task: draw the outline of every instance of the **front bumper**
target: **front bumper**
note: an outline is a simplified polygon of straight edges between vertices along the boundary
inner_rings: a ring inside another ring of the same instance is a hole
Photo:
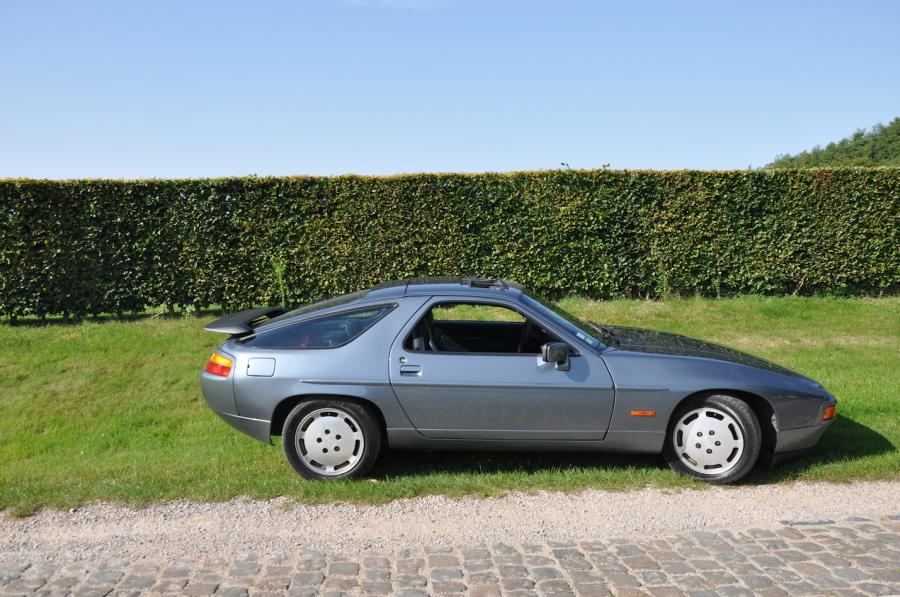
[[[763,467],[769,468],[807,453],[819,440],[833,419],[817,425],[803,428],[779,431],[774,452],[764,447],[760,453],[759,461]]]
[[[824,421],[820,424],[814,426],[788,430],[780,430],[778,433],[776,447],[775,451],[776,455],[784,453],[797,452],[812,448],[818,441],[834,419],[828,421]]]

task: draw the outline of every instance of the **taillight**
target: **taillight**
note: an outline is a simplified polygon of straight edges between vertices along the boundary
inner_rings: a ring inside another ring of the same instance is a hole
[[[216,352],[210,358],[205,367],[204,371],[213,375],[225,377],[229,376],[234,363],[233,360],[225,356],[220,353]]]
[[[832,404],[825,408],[822,414],[822,420],[829,420],[834,418],[836,414],[836,405]]]

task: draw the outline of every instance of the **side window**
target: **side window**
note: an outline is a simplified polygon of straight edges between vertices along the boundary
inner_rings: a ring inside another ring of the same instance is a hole
[[[524,316],[510,308],[486,304],[454,304],[447,303],[435,305],[430,311],[435,322],[444,321],[468,321],[499,322],[510,322],[524,324],[526,320]]]
[[[371,308],[354,310],[317,318],[259,333],[243,341],[246,345],[263,348],[327,349],[339,347],[354,340],[380,320],[386,314],[395,306],[380,306]]]
[[[407,350],[417,352],[520,354],[539,354],[543,344],[557,339],[536,322],[530,320],[514,309],[500,305],[480,303],[448,302],[435,304],[417,323],[403,344]]]

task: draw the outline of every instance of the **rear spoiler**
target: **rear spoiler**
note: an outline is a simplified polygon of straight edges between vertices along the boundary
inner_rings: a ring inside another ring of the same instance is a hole
[[[205,330],[210,332],[225,333],[229,334],[234,337],[244,336],[252,333],[254,328],[271,319],[288,312],[288,310],[282,307],[267,307],[265,308],[250,309],[231,314],[216,320],[205,326]]]

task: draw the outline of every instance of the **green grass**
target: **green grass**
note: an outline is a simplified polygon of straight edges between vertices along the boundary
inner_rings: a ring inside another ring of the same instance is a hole
[[[698,485],[669,471],[656,457],[583,454],[387,453],[367,480],[311,484],[296,477],[284,459],[280,446],[266,446],[229,428],[203,405],[196,375],[221,337],[201,331],[209,317],[180,319],[147,318],[129,322],[90,322],[72,325],[0,325],[0,508],[22,515],[42,505],[69,507],[92,500],[114,500],[137,504],[174,499],[220,500],[238,496],[265,498],[284,495],[311,502],[343,500],[375,502],[426,494],[492,495],[514,490],[602,488],[627,489],[648,485],[678,487]],[[610,324],[645,326],[713,340],[774,360],[819,380],[840,399],[839,417],[812,454],[770,470],[753,472],[747,483],[767,483],[793,479],[839,481],[900,478],[900,299],[750,298],[722,300],[685,299],[661,302],[564,300],[563,307],[579,316]]]

